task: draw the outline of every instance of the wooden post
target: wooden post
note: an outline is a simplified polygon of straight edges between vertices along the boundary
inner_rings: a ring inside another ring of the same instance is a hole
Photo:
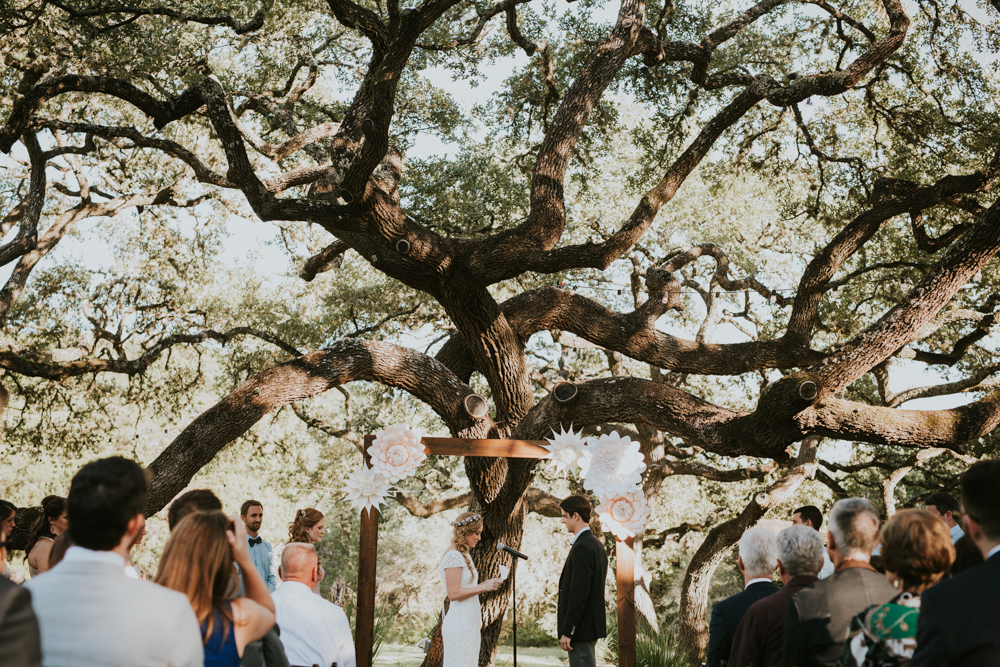
[[[635,624],[634,565],[633,538],[629,536],[625,541],[616,540],[617,615],[618,619],[618,667],[635,667],[636,662],[635,647]]]
[[[359,667],[371,667],[373,660],[374,629],[378,528],[380,513],[377,508],[361,512],[359,547],[359,558],[355,634],[356,662]],[[364,441],[364,463],[370,466],[370,458],[368,454],[368,447],[374,439],[374,435],[366,435]]]

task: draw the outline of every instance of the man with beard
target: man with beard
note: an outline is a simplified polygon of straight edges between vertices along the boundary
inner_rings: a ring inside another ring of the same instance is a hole
[[[263,511],[262,504],[258,501],[250,499],[242,503],[240,516],[245,525],[249,544],[249,551],[256,568],[266,583],[270,592],[274,592],[277,586],[277,578],[271,568],[272,552],[272,546],[258,535],[262,523]]]

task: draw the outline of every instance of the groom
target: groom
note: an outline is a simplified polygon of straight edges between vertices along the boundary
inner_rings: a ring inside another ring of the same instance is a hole
[[[571,549],[561,575],[559,585],[557,625],[561,649],[568,651],[569,667],[596,667],[596,643],[599,638],[605,637],[607,632],[604,595],[608,564],[607,556],[602,545],[589,529],[592,507],[588,497],[574,494],[561,502],[562,520],[568,532],[572,533]]]

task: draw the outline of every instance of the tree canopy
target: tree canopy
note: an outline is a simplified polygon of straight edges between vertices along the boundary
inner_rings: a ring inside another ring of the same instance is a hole
[[[163,447],[134,452],[153,470],[149,512],[158,512],[210,461],[267,415],[289,409],[300,426],[352,442],[395,417],[459,437],[543,438],[562,427],[627,430],[640,440],[649,464],[643,488],[652,501],[669,475],[692,475],[712,481],[759,480],[746,508],[715,527],[689,569],[680,619],[692,645],[702,642],[707,581],[738,533],[814,478],[837,495],[858,491],[878,498],[886,512],[931,490],[951,487],[961,466],[995,451],[992,434],[1000,419],[995,337],[1000,213],[992,188],[1000,173],[996,62],[1000,47],[1000,4],[930,0],[578,1],[571,4],[442,0],[275,0],[162,4],[153,0],[9,0],[0,7],[0,150],[0,263],[7,271],[0,295],[0,367],[11,395],[5,449],[27,452],[99,451],[122,422],[164,427],[193,410],[202,412]],[[525,511],[551,511],[551,498],[533,488],[538,462],[469,458],[464,464],[472,495],[453,496],[448,506],[469,502],[486,516],[486,538],[519,546]],[[259,222],[271,223],[292,270],[235,263],[226,248],[254,246]],[[484,607],[483,663],[490,663],[507,601],[504,590]],[[425,488],[396,498],[414,514],[430,511],[422,502],[454,484],[446,465]],[[491,411],[478,419],[462,407],[473,392],[486,396]],[[842,442],[850,456],[821,456],[822,438]],[[559,401],[550,393],[559,381],[576,384],[573,400]],[[478,553],[481,572],[495,567],[497,554]]]

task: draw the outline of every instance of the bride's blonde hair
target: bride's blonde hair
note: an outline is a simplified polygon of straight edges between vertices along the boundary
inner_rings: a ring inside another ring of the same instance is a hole
[[[453,528],[452,545],[462,554],[468,565],[470,570],[475,570],[469,555],[469,549],[466,538],[470,534],[475,533],[483,527],[483,519],[479,514],[471,512],[462,512],[452,524]]]

